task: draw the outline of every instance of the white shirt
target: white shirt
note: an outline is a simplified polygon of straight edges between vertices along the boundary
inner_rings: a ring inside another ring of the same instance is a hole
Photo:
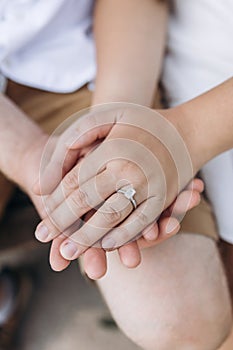
[[[173,0],[174,7],[171,16],[169,30],[168,52],[165,62],[163,78],[163,84],[165,88],[169,105],[173,106],[190,99],[219,84],[233,75],[233,46],[232,42],[233,30],[233,0],[227,0],[221,1],[217,0]],[[233,244],[233,149],[219,156],[210,162],[203,168],[202,175],[206,184],[207,195],[212,203],[218,226],[220,235],[225,241]]]
[[[64,93],[76,90],[85,84],[93,80],[95,75],[95,55],[91,28],[92,26],[92,20],[93,0],[0,0],[0,86],[4,87],[3,75],[4,76],[22,84],[27,85],[45,90]]]

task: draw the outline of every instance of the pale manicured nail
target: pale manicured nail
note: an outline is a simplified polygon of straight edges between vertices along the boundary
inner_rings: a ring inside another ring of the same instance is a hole
[[[149,241],[153,241],[156,240],[157,236],[158,238],[158,234],[155,230],[154,231],[152,227],[151,230],[150,230],[144,234],[144,238]]]
[[[164,233],[169,234],[173,233],[171,232],[174,231],[177,226],[177,220],[171,218],[168,223],[166,227],[166,232]]]
[[[112,249],[116,247],[116,242],[113,238],[107,237],[108,238],[104,238],[101,244],[103,249]]]
[[[38,240],[43,242],[43,241],[47,240],[47,239],[49,235],[49,231],[47,227],[43,224],[39,224],[37,227],[35,234],[35,235]]]
[[[78,250],[76,244],[72,242],[68,242],[63,245],[62,244],[61,250],[62,251],[60,251],[63,257],[68,260],[73,259],[78,255]]]

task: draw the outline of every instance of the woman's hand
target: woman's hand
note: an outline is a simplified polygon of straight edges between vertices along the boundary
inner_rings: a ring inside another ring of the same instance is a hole
[[[83,215],[95,207],[107,200],[87,223],[73,233],[70,239],[62,244],[63,249],[62,253],[64,258],[73,259],[77,257],[105,236],[105,244],[102,240],[102,247],[109,248],[114,248],[114,244],[106,245],[107,232],[112,231],[110,236],[117,235],[116,247],[120,247],[133,239],[159,216],[164,209],[168,206],[194,173],[186,171],[191,169],[185,147],[174,129],[165,120],[166,128],[161,123],[161,117],[148,109],[137,106],[127,105],[127,109],[115,104],[111,111],[93,112],[88,116],[77,123],[74,129],[76,133],[76,140],[68,148],[68,153],[86,146],[97,139],[101,139],[109,133],[108,138],[94,151],[76,167],[72,169],[50,196],[45,201],[49,214],[43,222],[45,226],[39,225],[44,236],[39,237],[39,230],[37,231],[38,237],[43,241],[48,241],[57,237],[62,233],[68,235],[73,232],[69,228]],[[135,198],[139,207],[129,216],[133,208],[129,200],[121,194],[114,194],[116,189],[131,185],[138,191]],[[71,257],[65,250],[69,243],[74,243],[76,251]],[[42,192],[46,192],[49,186],[53,188],[57,186],[42,180]],[[186,166],[182,173],[177,175],[175,167],[180,167],[184,161]],[[58,246],[64,239],[64,235],[56,240],[53,246],[58,252]],[[172,142],[176,141],[176,149],[171,149]],[[52,159],[49,168],[58,163]],[[166,185],[170,191],[166,196]],[[46,227],[49,236],[45,237]],[[46,170],[42,178],[46,179]],[[176,181],[180,175],[180,183]],[[117,229],[112,230],[117,225]],[[147,234],[152,230],[147,230]]]
[[[149,248],[162,242],[176,234],[177,234],[180,229],[180,225],[179,221],[175,216],[183,215],[186,211],[191,209],[199,204],[200,200],[200,194],[204,188],[203,182],[199,179],[194,179],[187,187],[184,191],[182,191],[172,205],[160,216],[159,220],[153,223],[143,231],[141,236],[136,242],[132,242],[122,246],[118,250],[119,256],[122,263],[129,268],[135,268],[140,262],[140,254],[139,250],[146,248]],[[95,280],[102,277],[107,271],[106,252],[100,248],[93,248],[91,247],[84,252],[83,257],[83,264],[85,272],[90,278]],[[59,271],[63,270],[69,266],[70,262],[69,260],[64,259],[60,253],[60,246],[67,237],[63,234],[53,240],[50,255],[50,262],[51,266],[55,271]],[[94,213],[90,211],[85,217],[83,221],[87,221]],[[172,225],[172,230],[167,234],[167,228],[168,224]],[[174,217],[170,216],[173,211]]]

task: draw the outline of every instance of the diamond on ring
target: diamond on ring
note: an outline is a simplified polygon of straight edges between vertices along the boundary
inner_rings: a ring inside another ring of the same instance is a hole
[[[123,195],[129,200],[130,200],[135,210],[137,208],[137,204],[134,198],[133,198],[136,193],[136,190],[135,189],[131,187],[132,188],[124,189],[120,189],[116,191],[119,193],[125,194]]]

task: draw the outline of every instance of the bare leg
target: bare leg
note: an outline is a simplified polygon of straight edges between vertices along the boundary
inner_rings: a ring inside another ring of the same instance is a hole
[[[222,258],[225,268],[228,280],[229,288],[230,288],[232,304],[233,304],[233,268],[232,270],[233,262],[233,245],[225,242],[221,242],[220,247]],[[219,350],[232,350],[233,348],[233,329],[230,335],[226,341]]]
[[[231,306],[229,293],[223,268],[216,244],[209,238],[195,234],[179,234],[160,245],[143,251],[142,264],[136,269],[130,270],[121,265],[116,253],[108,253],[109,273],[98,282],[101,291],[113,315],[119,326],[129,338],[144,349],[153,350],[214,350],[218,349],[230,333],[231,325]]]

